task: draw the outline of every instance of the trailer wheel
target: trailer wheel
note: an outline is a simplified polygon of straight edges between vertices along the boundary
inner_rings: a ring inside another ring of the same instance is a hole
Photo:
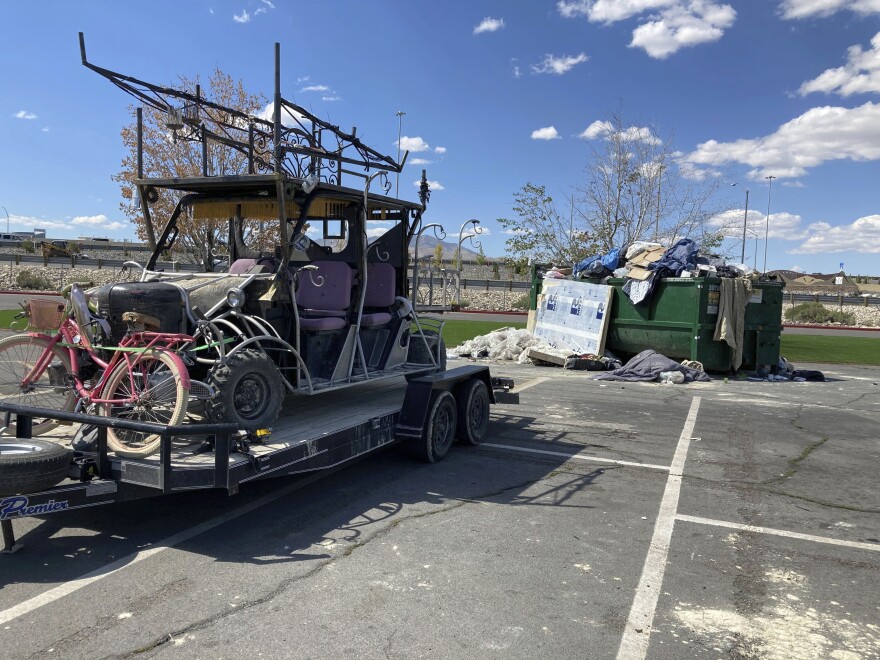
[[[475,446],[483,442],[488,431],[490,398],[485,383],[477,378],[466,381],[460,388],[457,401],[458,409],[457,438],[466,444]]]
[[[0,498],[21,493],[31,493],[52,487],[65,478],[73,455],[72,451],[54,442],[32,439],[2,439],[0,443]]]
[[[448,452],[454,440],[456,428],[456,404],[453,396],[450,392],[444,391],[437,395],[429,411],[425,428],[418,446],[420,457],[426,461],[432,463],[442,459]]]
[[[245,349],[235,354],[224,363],[220,363],[209,372],[207,381],[216,391],[215,398],[205,402],[206,415],[211,422],[232,422],[249,431],[270,427],[278,417],[283,401],[285,389],[280,371],[267,355],[257,350]]]

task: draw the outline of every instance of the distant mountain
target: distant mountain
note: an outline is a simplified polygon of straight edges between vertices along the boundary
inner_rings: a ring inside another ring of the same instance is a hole
[[[443,257],[444,261],[450,261],[456,257],[457,251],[457,243],[441,241],[433,236],[423,235],[419,241],[419,258],[433,257],[436,244],[441,244],[443,247]],[[478,252],[467,248],[468,240],[466,240],[462,243],[461,250],[461,257],[464,262],[475,262],[478,256]],[[410,245],[410,256],[414,255],[415,241]],[[490,257],[486,261],[493,261]]]

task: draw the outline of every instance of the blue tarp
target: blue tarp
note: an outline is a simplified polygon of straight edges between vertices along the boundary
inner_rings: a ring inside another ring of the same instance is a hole
[[[595,255],[587,258],[578,263],[573,270],[573,277],[577,277],[581,273],[589,270],[598,264],[611,271],[615,270],[618,266],[619,260],[620,248],[612,248],[606,255]]]

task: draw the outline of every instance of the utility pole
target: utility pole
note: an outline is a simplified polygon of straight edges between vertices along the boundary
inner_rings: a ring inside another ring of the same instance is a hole
[[[746,236],[747,223],[748,213],[749,195],[749,191],[750,190],[746,189],[745,208],[744,218],[743,239],[742,244],[741,263],[745,265]]]
[[[767,253],[769,233],[770,202],[772,189],[772,180],[777,177],[771,175],[764,177],[770,181],[768,192],[768,206],[766,219],[765,236],[765,246],[764,259],[763,272],[766,273],[767,259]]]

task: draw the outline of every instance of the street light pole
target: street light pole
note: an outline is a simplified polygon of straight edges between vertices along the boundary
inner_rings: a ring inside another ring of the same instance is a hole
[[[741,259],[741,263],[745,264],[746,237],[746,233],[748,213],[749,195],[749,191],[747,188],[746,190],[745,207],[744,220],[743,237]]]
[[[402,123],[402,117],[407,113],[399,110],[396,114],[399,120],[399,125],[397,147],[398,145],[397,158],[397,162],[399,167],[400,159],[401,145]],[[396,197],[399,198],[399,181],[400,173],[398,170],[396,180]]]
[[[463,236],[465,228],[468,224],[473,224],[475,234],[481,233],[482,229],[476,226],[479,225],[479,220],[475,219],[471,219],[464,222],[460,229],[458,243],[456,259],[457,266],[459,273],[461,270],[461,244],[464,239]]]
[[[770,202],[772,189],[772,180],[777,177],[771,175],[764,177],[770,181],[768,192],[768,206],[766,219],[765,236],[765,242],[764,259],[763,272],[766,273],[767,259],[767,253],[769,233]]]
[[[5,207],[6,206],[0,206],[0,208],[2,208],[6,215],[7,219],[7,233],[10,233],[10,217],[8,212]]]

